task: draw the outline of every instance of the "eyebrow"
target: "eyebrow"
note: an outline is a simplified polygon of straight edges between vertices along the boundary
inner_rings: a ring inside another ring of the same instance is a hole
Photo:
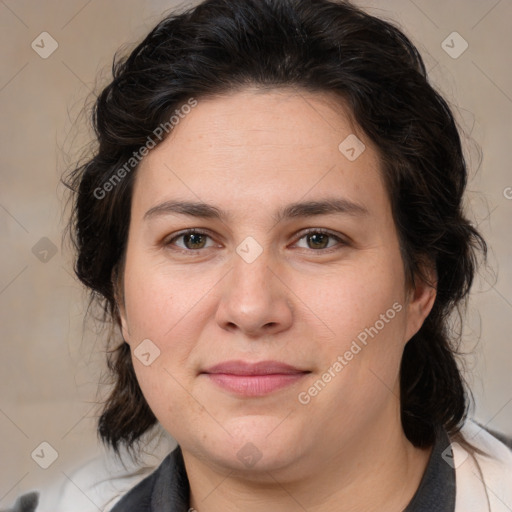
[[[369,212],[365,207],[357,203],[341,198],[327,198],[322,200],[291,203],[280,209],[273,217],[274,221],[277,223],[287,219],[309,217],[319,215],[338,214],[353,215],[367,215]],[[144,220],[148,220],[159,216],[176,214],[202,218],[217,219],[223,221],[227,220],[230,216],[228,213],[212,205],[202,202],[195,202],[170,200],[162,203],[151,208],[145,213]]]

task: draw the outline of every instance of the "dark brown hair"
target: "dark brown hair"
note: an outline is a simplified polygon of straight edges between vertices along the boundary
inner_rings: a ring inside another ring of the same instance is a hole
[[[92,117],[98,144],[94,156],[71,173],[69,185],[75,193],[71,230],[77,253],[76,274],[103,306],[107,318],[119,325],[115,293],[116,275],[122,276],[122,261],[126,246],[135,167],[104,194],[100,192],[153,135],[156,128],[169,121],[170,114],[190,99],[229,93],[250,86],[265,88],[293,87],[299,90],[336,94],[349,108],[355,120],[378,149],[400,241],[404,265],[409,285],[425,277],[421,270],[430,262],[437,272],[437,297],[432,310],[417,334],[406,344],[400,371],[402,426],[412,444],[422,447],[432,444],[437,427],[456,434],[467,412],[468,399],[455,357],[457,337],[449,332],[448,318],[466,299],[474,276],[478,248],[486,255],[486,243],[463,215],[462,199],[468,177],[456,123],[446,101],[430,86],[421,56],[406,36],[391,24],[365,13],[348,3],[325,0],[206,0],[190,10],[164,18],[128,56],[113,62],[113,80],[99,93]],[[108,354],[114,384],[99,421],[99,433],[116,451],[122,443],[130,447],[157,422],[142,394],[134,374],[129,346],[123,341]]]

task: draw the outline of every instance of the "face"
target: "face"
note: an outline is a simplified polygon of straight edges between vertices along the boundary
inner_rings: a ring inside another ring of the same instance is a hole
[[[400,428],[398,393],[399,367],[404,345],[421,325],[432,304],[435,292],[425,286],[407,290],[397,235],[375,147],[351,121],[339,101],[324,95],[286,90],[265,91],[248,90],[201,101],[177,125],[171,135],[144,158],[136,175],[124,272],[121,311],[124,338],[131,345],[134,367],[144,396],[159,421],[188,454],[216,466],[250,472],[288,468],[304,469],[348,454],[357,442],[378,429]]]

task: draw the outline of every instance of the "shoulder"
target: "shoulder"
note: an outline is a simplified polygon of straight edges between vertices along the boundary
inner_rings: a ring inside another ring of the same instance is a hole
[[[156,470],[125,494],[111,510],[111,512],[160,512],[164,510],[174,510],[179,511],[188,509],[189,488],[181,450],[178,445],[162,462]]]
[[[140,482],[123,496],[111,510],[111,512],[151,512],[151,503],[156,480],[157,480],[159,472],[162,472],[162,465],[166,462],[166,458],[159,467],[155,471]]]
[[[456,473],[456,512],[471,510],[492,510],[493,512],[508,511],[512,510],[512,451],[508,444],[510,440],[505,436],[495,435],[482,426],[473,421],[467,421],[461,431],[461,436],[452,440],[453,459],[451,463],[454,465]]]
[[[169,453],[177,446],[175,440],[163,432],[156,432],[154,436],[146,440],[145,444],[140,447],[136,458],[123,446],[117,455],[106,446],[100,445],[97,452],[89,461],[67,469],[64,477],[42,492],[38,512],[68,512],[72,510],[79,510],[83,512],[109,512],[124,496],[152,474],[158,468]]]

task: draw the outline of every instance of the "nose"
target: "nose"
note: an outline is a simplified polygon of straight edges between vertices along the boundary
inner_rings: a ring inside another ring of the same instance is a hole
[[[280,278],[278,267],[275,263],[271,262],[264,251],[256,260],[249,263],[235,254],[234,259],[234,267],[223,282],[223,286],[216,314],[216,321],[221,328],[231,331],[239,331],[248,336],[253,337],[274,334],[287,330],[292,325],[293,317],[293,311],[290,298],[292,294]]]

